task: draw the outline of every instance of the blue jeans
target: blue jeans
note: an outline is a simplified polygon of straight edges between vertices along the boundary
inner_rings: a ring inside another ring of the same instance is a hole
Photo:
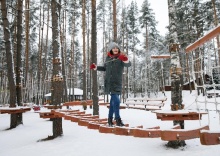
[[[119,119],[120,117],[119,111],[120,103],[119,95],[117,94],[111,94],[110,104],[109,113],[108,117],[111,118],[113,118],[113,114],[115,114],[115,119]]]

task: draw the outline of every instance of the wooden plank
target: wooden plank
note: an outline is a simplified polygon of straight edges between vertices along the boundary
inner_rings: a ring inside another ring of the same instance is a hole
[[[119,109],[126,109],[126,106],[119,106]],[[110,108],[110,105],[107,105],[107,108]]]
[[[216,145],[220,144],[220,131],[215,131],[201,130],[200,133],[200,141],[202,145]]]
[[[116,127],[110,127],[107,125],[100,125],[99,128],[99,132],[102,133],[114,133],[114,128]]]
[[[175,111],[157,111],[153,112],[156,113],[157,119],[161,119],[162,121],[171,120],[200,120],[203,114],[207,114],[207,112],[201,112],[182,110],[179,110]]]
[[[59,116],[55,115],[53,114],[55,113],[49,112],[41,112],[39,114],[41,119],[42,118],[44,119],[49,118],[61,118]]]
[[[103,120],[96,122],[98,121],[93,122],[89,122],[87,128],[90,129],[94,129],[99,130],[100,125],[106,125],[108,123],[107,119],[103,119]]]
[[[171,58],[170,55],[151,55],[151,58],[154,59],[167,59]]]
[[[158,129],[135,129],[131,130],[134,132],[132,132],[134,137],[149,138],[157,138],[161,136],[161,130],[157,128]]]
[[[44,105],[45,108],[50,109],[61,109],[62,107],[63,106],[50,105]]]
[[[218,26],[214,29],[199,39],[192,44],[186,47],[186,53],[190,52],[204,44],[206,42],[212,39],[218,35],[220,34],[220,25]]]
[[[10,108],[0,108],[0,114],[7,114],[5,113],[9,114],[13,114],[22,113],[32,110],[31,109],[30,107],[20,107],[22,108],[18,107],[14,107]]]
[[[92,105],[93,103],[93,101],[91,100],[85,100],[87,101],[83,100],[85,101],[76,101],[66,102],[62,105],[65,106],[72,106],[85,105]]]
[[[202,116],[203,115],[195,114],[176,114],[170,115],[172,114],[167,115],[161,114],[157,114],[157,119],[161,119],[162,121],[173,120],[200,120]]]
[[[195,129],[188,130],[182,129],[178,129],[162,130],[161,133],[161,139],[165,141],[169,141],[182,140],[187,140],[196,138],[200,138],[200,130],[205,130],[203,129],[208,130],[209,128],[209,126],[202,126],[202,127]]]

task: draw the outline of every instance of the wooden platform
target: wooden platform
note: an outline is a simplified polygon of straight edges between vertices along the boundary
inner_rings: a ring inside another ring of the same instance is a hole
[[[85,100],[81,101],[76,101],[66,102],[62,105],[65,106],[77,106],[82,105],[83,106],[92,105],[93,103],[93,101],[91,100]]]
[[[52,112],[39,112],[40,118],[46,119],[55,118],[60,118],[60,117],[56,115]]]
[[[133,129],[132,135],[135,137],[148,138],[157,138],[161,136],[161,131],[159,126],[156,127],[144,129]]]
[[[77,122],[79,126],[85,126],[89,129],[93,129],[97,130],[101,133],[112,133],[110,134],[129,136],[144,138],[157,138],[161,137],[162,140],[166,141],[181,140],[185,140],[197,138],[200,138],[201,142],[201,144],[207,145],[220,144],[219,140],[220,136],[220,132],[218,133],[211,133],[208,131],[203,131],[205,130],[209,130],[209,127],[207,126],[200,127],[196,129],[184,130],[186,129],[180,129],[179,125],[174,126],[167,130],[161,130],[159,126],[149,128],[145,129],[141,126],[133,127],[129,127],[129,124],[125,124],[125,126],[121,127],[117,126],[111,127],[109,127],[107,122],[107,118],[100,119],[98,115],[94,115],[85,113],[85,111],[73,110],[63,110],[55,109],[57,110],[52,110],[49,112],[40,112],[40,117],[43,118],[55,118],[64,117],[64,119],[69,120],[73,122]],[[182,111],[156,111],[159,115],[160,119],[165,120],[174,120],[172,119],[178,120],[182,119],[187,120],[191,119],[193,120],[195,119],[194,115],[199,113],[195,112],[184,111],[180,110]],[[165,115],[165,117],[160,115]],[[115,122],[114,120],[114,124],[116,124]],[[202,129],[202,133],[200,132]],[[195,117],[198,118],[198,116]]]
[[[187,130],[183,129],[176,129],[162,130],[161,133],[161,139],[165,141],[183,140],[187,140],[196,138],[200,138],[200,130],[208,130],[209,128],[209,126],[204,126],[200,127],[196,129]]]
[[[207,98],[218,97],[220,97],[219,93],[207,93]]]
[[[123,103],[127,106],[127,108],[137,109],[144,110],[161,110],[161,107],[165,106],[164,105],[164,101],[168,100],[167,99],[166,97],[161,97],[163,98],[129,98],[125,100],[127,101]]]
[[[15,107],[7,108],[9,107],[5,108],[7,107],[3,108],[0,108],[0,114],[11,114],[24,113],[31,110],[31,108],[29,107]]]
[[[124,106],[120,105],[119,108],[120,109],[126,109],[126,106]],[[111,107],[110,106],[110,104],[107,104],[107,108]]]
[[[48,109],[61,109],[63,107],[60,105],[56,105],[58,106],[54,105],[44,105],[43,107],[47,108]]]
[[[155,114],[156,112],[157,119],[161,119],[162,121],[171,120],[200,120],[203,114],[208,114],[205,112],[199,112],[193,111],[183,110],[171,111],[167,111],[161,110],[163,111],[154,111]]]
[[[220,144],[220,131],[213,131],[205,130],[201,130],[200,133],[200,141],[202,145],[216,145]]]

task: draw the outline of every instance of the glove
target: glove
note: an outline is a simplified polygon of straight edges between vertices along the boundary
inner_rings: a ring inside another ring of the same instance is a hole
[[[90,65],[90,69],[94,69],[94,71],[97,67],[95,63],[94,63]]]
[[[125,55],[121,55],[117,58],[122,61],[127,61],[128,59],[129,58]]]

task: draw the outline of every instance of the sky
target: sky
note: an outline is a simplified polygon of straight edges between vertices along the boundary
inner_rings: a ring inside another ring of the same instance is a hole
[[[97,130],[88,129],[86,126],[80,126],[75,122],[63,119],[63,136],[50,141],[38,142],[38,140],[43,139],[52,134],[52,122],[47,119],[40,118],[38,113],[32,110],[23,114],[23,125],[20,125],[14,129],[10,130],[6,130],[10,125],[10,115],[6,114],[0,114],[0,156],[58,156],[147,156],[184,156],[188,155],[197,156],[206,156],[210,155],[215,156],[220,156],[220,145],[210,145],[212,146],[201,145],[199,138],[188,140],[186,140],[186,146],[176,149],[166,148],[167,141],[164,141],[159,138],[142,138],[131,136],[126,136],[111,134],[101,133]],[[156,114],[150,111],[147,111],[135,109],[121,109],[121,116],[124,123],[129,125],[129,127],[136,127],[142,125],[143,129],[158,126],[163,130],[170,129],[173,125],[172,121],[162,121],[156,118]],[[193,120],[185,120],[185,129],[188,130],[200,127],[200,126],[209,125],[211,131],[220,132],[220,125],[219,114],[215,112],[215,105],[210,103],[208,106],[209,114],[207,115],[203,115],[201,121]],[[190,109],[196,111],[195,92],[183,91],[183,101],[186,110]],[[171,94],[168,90],[165,93],[167,100],[162,108],[163,111],[170,111]],[[100,106],[100,118],[107,118],[108,110],[106,106]],[[78,109],[82,110],[82,107],[70,107],[75,110]],[[157,97],[165,97],[160,91]],[[92,113],[92,109],[87,109],[85,113]],[[40,111],[49,111],[42,107]],[[209,100],[215,100],[213,97]],[[197,108],[203,108],[202,105]],[[220,100],[220,97],[215,99]]]
[[[150,4],[151,9],[153,9],[153,11],[155,14],[156,21],[158,22],[157,29],[159,31],[160,35],[165,36],[165,35],[168,31],[166,27],[166,25],[167,27],[169,23],[168,10],[168,4],[167,0],[148,0],[148,4],[149,2]],[[141,6],[142,5],[144,0],[136,0],[136,1],[140,10]],[[125,0],[126,5],[127,4],[130,4],[132,0]]]
[[[156,21],[158,21],[158,23],[157,28],[161,35],[165,36],[165,35],[168,31],[169,30],[165,27],[167,27],[169,23],[168,10],[168,4],[167,0],[149,0],[150,5],[153,10],[155,14]]]

